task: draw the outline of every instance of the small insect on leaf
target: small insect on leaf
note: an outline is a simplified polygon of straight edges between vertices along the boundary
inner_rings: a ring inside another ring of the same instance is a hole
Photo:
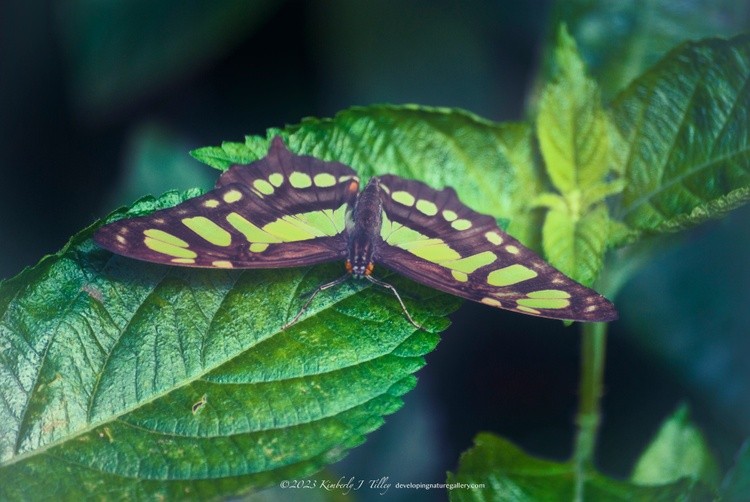
[[[618,318],[615,308],[606,298],[567,277],[499,228],[494,218],[475,212],[461,202],[452,187],[436,190],[420,182],[391,175],[373,177],[360,193],[357,173],[347,165],[290,153],[280,137],[275,137],[266,157],[247,165],[235,165],[221,175],[213,191],[144,217],[120,220],[100,228],[94,238],[99,245],[123,256],[174,266],[247,269],[296,267],[341,260],[346,275],[319,287],[298,314],[285,327],[297,321],[317,293],[341,283],[347,277],[367,280],[391,290],[398,298],[410,323],[421,327],[409,314],[394,287],[372,276],[378,263],[430,287],[490,306],[542,317],[580,321],[610,321]]]
[[[194,415],[201,411],[203,408],[207,403],[207,396],[205,393],[199,400],[192,405],[192,411],[193,415]]]

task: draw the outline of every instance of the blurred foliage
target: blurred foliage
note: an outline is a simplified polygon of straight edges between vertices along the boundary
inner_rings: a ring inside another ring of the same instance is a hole
[[[666,371],[673,374],[710,403],[710,409],[722,416],[721,427],[749,434],[748,421],[750,414],[750,369],[747,364],[747,356],[750,352],[750,319],[739,313],[750,300],[750,270],[740,258],[750,246],[750,232],[745,228],[750,217],[750,208],[744,207],[729,215],[718,224],[703,228],[682,238],[680,246],[662,244],[651,251],[651,259],[644,263],[623,288],[619,305],[623,314],[622,321],[628,329],[633,344],[638,346],[643,356],[659,361]]]
[[[249,2],[238,0],[163,0],[155,2],[150,0],[132,0],[120,2],[102,2],[98,0],[71,0],[57,5],[68,68],[70,73],[69,90],[73,102],[81,114],[99,117],[128,107],[137,99],[195,71],[217,57],[267,19],[280,2],[276,0],[256,0]]]
[[[96,207],[107,193],[121,203],[166,186],[204,186],[204,174],[184,176],[185,149],[231,137],[310,114],[324,116],[358,103],[409,101],[467,107],[493,119],[522,114],[523,75],[534,55],[536,35],[546,18],[544,5],[475,2],[420,8],[394,1],[358,5],[340,1],[312,5],[299,2],[217,3],[131,2],[120,5],[83,1],[58,4],[54,13],[38,2],[0,4],[0,120],[4,183],[0,187],[0,210],[14,217],[0,219],[4,245],[2,268],[8,276],[53,248],[98,214]],[[623,290],[620,306],[630,351],[652,358],[663,380],[685,382],[703,406],[693,408],[711,444],[721,450],[724,468],[749,424],[746,320],[748,220],[745,208],[718,224],[700,227],[682,238],[683,246],[673,250],[674,236],[616,253],[617,270],[609,268],[602,286],[613,292],[642,264],[648,263]],[[728,209],[745,200],[741,169],[724,178],[720,152],[747,157],[735,128],[742,126],[742,77],[747,54],[727,59],[736,72],[700,73],[722,43],[682,46],[682,66],[673,59],[659,64],[615,100],[617,128],[610,130],[613,144],[635,145],[640,134],[640,153],[661,155],[661,175],[672,176],[667,168],[674,160],[679,170],[709,166],[690,181],[672,177],[675,192],[649,193],[658,208],[678,209],[665,217],[634,215],[627,221],[644,227],[614,226],[609,239],[619,245],[644,234],[693,225],[720,209]],[[732,34],[749,28],[748,2],[699,0],[619,2],[556,1],[548,22],[548,41],[557,37],[558,22],[564,21],[607,102],[667,52],[685,39]],[[683,128],[675,120],[640,128],[631,111],[674,105],[661,99],[672,71],[685,71],[689,91],[691,84],[715,115],[693,115]],[[501,150],[509,165],[525,165],[538,154],[528,124],[505,125]],[[648,155],[634,161],[619,148],[611,169],[620,174],[630,172],[639,189],[653,187]],[[726,500],[741,500],[747,490],[747,446],[722,484]],[[161,169],[151,188],[111,188],[117,169],[127,173],[119,178],[147,180],[147,158],[176,169]],[[555,71],[551,42],[546,44],[532,102]],[[699,211],[685,211],[692,199],[687,193],[702,183],[718,190]],[[706,126],[721,140],[689,150],[691,133]],[[629,371],[608,375],[609,400],[633,375]],[[505,212],[510,201],[489,200],[465,188],[474,202]],[[732,113],[725,106],[733,93],[738,96],[733,125],[720,131],[714,127]],[[639,417],[650,415],[636,390],[628,408]],[[418,173],[431,183],[454,183],[435,170]],[[100,291],[83,282],[80,296],[95,304]],[[404,427],[386,456],[409,440],[409,427]],[[307,122],[308,131],[337,127],[333,122]],[[513,382],[474,382],[492,392]],[[255,155],[263,153],[263,139],[245,144]],[[666,158],[672,140],[685,155]],[[451,156],[447,146],[428,142],[424,145]],[[215,489],[233,491],[241,485],[228,481]],[[26,312],[41,308],[43,301],[22,305]],[[643,202],[634,188],[625,200]],[[359,112],[354,108],[342,116],[353,121]],[[531,231],[523,241],[540,246]],[[650,135],[662,146],[651,153]],[[527,224],[539,223],[539,213],[531,214]],[[720,83],[718,95],[704,82]],[[424,412],[435,417],[434,402]],[[607,424],[620,419],[610,412]],[[638,214],[650,204],[636,204]],[[368,165],[368,159],[347,159]],[[494,322],[485,331],[499,330]]]
[[[707,443],[699,429],[690,421],[687,407],[683,405],[674,414],[666,420],[657,434],[640,458],[634,468],[630,481],[640,485],[657,486],[677,481],[683,478],[689,478],[702,482],[709,487],[713,488],[717,487],[719,478],[719,469],[716,461],[711,453]]]
[[[189,148],[189,142],[165,126],[154,122],[141,124],[131,135],[125,155],[125,169],[114,186],[115,190],[110,195],[104,207],[115,207],[124,205],[141,197],[144,193],[157,194],[172,190],[186,190],[190,188],[211,189],[215,181],[214,173],[191,158],[186,152]]]
[[[723,481],[721,487],[721,492],[724,500],[730,502],[739,502],[747,499],[747,494],[750,493],[750,439],[743,444],[736,458],[734,464]]]
[[[451,501],[498,501],[528,502],[560,500],[624,501],[641,500],[670,502],[675,500],[696,501],[711,499],[711,492],[689,479],[663,483],[659,486],[645,486],[611,479],[595,472],[577,473],[573,464],[553,462],[534,458],[506,440],[488,433],[480,433],[475,439],[475,445],[461,456],[457,473],[448,473],[447,483],[484,484],[484,488],[455,489],[449,492]]]
[[[728,37],[750,30],[750,3],[736,0],[637,0],[626,2],[615,0],[563,0],[555,2],[548,29],[548,42],[555,40],[558,23],[566,23],[570,32],[580,45],[582,56],[594,77],[599,83],[605,100],[610,100],[646,69],[681,42],[714,36]],[[552,63],[550,56],[545,56],[546,72],[551,71]],[[548,43],[544,45],[547,51],[551,51],[554,44]]]

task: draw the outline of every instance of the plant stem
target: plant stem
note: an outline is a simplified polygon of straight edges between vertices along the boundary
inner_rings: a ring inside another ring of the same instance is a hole
[[[600,421],[600,399],[602,395],[606,347],[607,323],[586,323],[582,325],[581,372],[579,392],[579,404],[576,419],[577,431],[573,456],[576,478],[575,500],[579,502],[584,501],[584,485],[588,474],[592,469],[598,429]]]

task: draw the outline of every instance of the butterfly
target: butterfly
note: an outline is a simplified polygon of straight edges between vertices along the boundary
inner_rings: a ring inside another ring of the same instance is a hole
[[[393,291],[410,323],[420,327],[411,317],[395,287],[372,276],[377,263],[424,285],[493,307],[547,318],[580,321],[611,321],[618,317],[613,304],[595,291],[570,279],[498,227],[495,219],[464,206],[452,188],[437,190],[423,183],[393,175],[373,176],[361,192],[358,174],[347,165],[292,153],[278,136],[273,139],[266,157],[247,165],[234,165],[220,176],[213,191],[143,217],[119,220],[101,227],[94,235],[95,243],[119,255],[162,264],[190,267],[241,269],[297,267],[342,260],[347,274],[317,288],[287,327],[298,320],[318,293],[352,278],[366,280]]]

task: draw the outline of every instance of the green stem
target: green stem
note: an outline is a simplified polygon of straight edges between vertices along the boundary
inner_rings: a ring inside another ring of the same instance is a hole
[[[581,370],[579,393],[579,405],[576,419],[577,431],[573,456],[576,478],[575,501],[580,502],[584,501],[584,486],[587,476],[592,469],[598,429],[600,421],[600,399],[602,395],[605,360],[607,327],[607,323],[587,323],[582,325]]]

